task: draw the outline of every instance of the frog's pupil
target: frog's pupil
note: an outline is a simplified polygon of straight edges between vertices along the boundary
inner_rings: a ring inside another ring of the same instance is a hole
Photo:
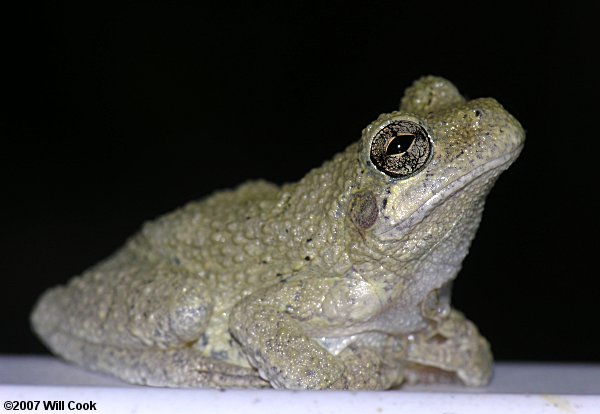
[[[385,154],[388,156],[401,154],[407,151],[410,147],[414,141],[416,137],[414,134],[403,134],[395,137],[390,141],[386,147]]]

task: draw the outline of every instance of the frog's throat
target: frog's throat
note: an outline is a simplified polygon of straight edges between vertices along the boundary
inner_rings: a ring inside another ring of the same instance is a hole
[[[497,170],[498,174],[507,169],[518,156],[523,146],[521,145],[513,150],[482,165],[451,182],[442,188],[418,207],[408,218],[395,225],[375,234],[380,240],[395,239],[406,231],[408,231],[421,222],[428,216],[428,213],[443,203],[447,199],[480,177],[489,172]]]

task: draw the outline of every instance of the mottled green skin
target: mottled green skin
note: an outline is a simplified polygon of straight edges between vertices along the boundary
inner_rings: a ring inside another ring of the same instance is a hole
[[[53,352],[90,369],[107,372],[134,383],[174,386],[224,386],[293,388],[386,389],[407,382],[428,382],[459,378],[466,385],[485,385],[491,376],[492,360],[488,345],[471,322],[449,306],[450,284],[459,270],[478,225],[486,195],[498,175],[517,158],[525,138],[520,124],[493,99],[478,99],[466,102],[451,83],[438,77],[424,77],[407,89],[399,111],[382,115],[364,130],[361,140],[305,176],[301,181],[279,187],[262,181],[247,183],[234,190],[220,192],[147,223],[122,249],[62,287],[51,289],[42,296],[32,315],[34,329]],[[369,160],[370,143],[377,131],[393,120],[412,120],[425,126],[434,141],[433,158],[422,171],[407,179],[393,179],[375,168]]]

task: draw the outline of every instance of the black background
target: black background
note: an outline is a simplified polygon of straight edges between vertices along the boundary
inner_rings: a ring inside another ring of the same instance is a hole
[[[360,131],[380,113],[395,110],[405,87],[422,74],[437,74],[451,79],[467,97],[493,96],[521,121],[528,133],[525,149],[517,162],[501,177],[488,199],[483,222],[455,286],[454,304],[471,318],[490,341],[498,359],[600,361],[597,244],[597,156],[597,89],[593,88],[589,54],[598,53],[586,15],[590,13],[571,4],[540,8],[521,4],[401,2],[367,2],[363,4],[284,2],[280,5],[187,4],[176,2],[121,2],[115,7],[96,2],[31,4],[3,12],[1,119],[2,205],[0,247],[2,353],[38,353],[46,351],[29,330],[28,313],[42,290],[67,280],[112,252],[145,221],[187,202],[254,177],[281,183],[296,180],[360,137]]]

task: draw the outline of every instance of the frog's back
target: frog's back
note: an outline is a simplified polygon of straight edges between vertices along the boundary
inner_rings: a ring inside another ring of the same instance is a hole
[[[189,203],[183,207],[145,224],[142,230],[130,240],[126,248],[148,261],[168,262],[175,266],[184,268],[200,275],[212,274],[218,275],[222,282],[242,263],[246,266],[253,255],[259,255],[263,249],[256,241],[260,238],[264,222],[272,215],[280,196],[279,186],[264,181],[252,181],[244,184],[234,190],[220,191],[205,199]]]

